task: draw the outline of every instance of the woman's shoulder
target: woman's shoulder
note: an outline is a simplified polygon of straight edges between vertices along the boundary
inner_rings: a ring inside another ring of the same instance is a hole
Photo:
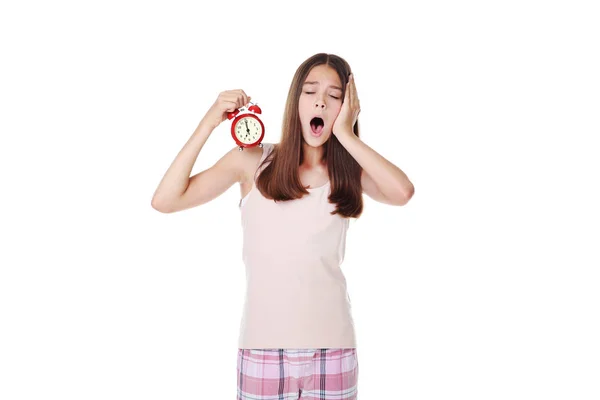
[[[261,160],[267,157],[275,148],[277,144],[268,142],[263,142],[262,145],[262,151],[260,150],[257,151],[260,153],[260,158]],[[257,148],[259,148],[258,145]]]
[[[245,179],[250,181],[256,172],[261,163],[275,147],[276,143],[269,143],[263,142],[263,147],[257,146],[245,149],[241,152],[244,153],[244,171]]]
[[[269,151],[273,149],[276,145],[276,143],[268,142],[263,142],[263,149],[265,150],[269,150]]]
[[[245,148],[243,151],[249,160],[254,162],[259,160],[270,153],[275,147],[275,143],[269,143],[263,142],[261,146],[256,146],[249,148]]]

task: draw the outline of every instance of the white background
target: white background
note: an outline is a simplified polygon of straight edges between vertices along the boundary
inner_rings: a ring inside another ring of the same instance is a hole
[[[242,88],[262,107],[268,142],[279,142],[284,103],[294,72],[301,62],[319,51],[340,55],[351,64],[361,104],[360,124],[363,141],[402,169],[415,185],[415,195],[405,207],[391,207],[365,197],[364,215],[350,226],[344,265],[358,338],[360,399],[596,399],[600,398],[599,255],[599,146],[591,144],[600,132],[599,15],[590,1],[416,2],[387,5],[384,1],[271,3],[257,2],[39,2],[4,2],[0,8],[2,229],[0,284],[0,399],[235,399],[237,346],[244,289],[238,185],[205,206],[163,215],[149,205],[161,177],[221,91]],[[213,132],[193,168],[194,174],[213,165],[233,145],[227,120]]]

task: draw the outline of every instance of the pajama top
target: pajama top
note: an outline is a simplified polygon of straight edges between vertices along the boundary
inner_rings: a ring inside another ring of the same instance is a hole
[[[255,180],[251,190],[239,203],[243,233],[243,246],[242,255],[246,273],[246,290],[239,336],[239,348],[268,349],[294,348],[356,348],[355,331],[345,277],[340,267],[343,261],[349,220],[337,214],[331,215],[336,205],[328,202],[330,187],[329,181],[320,187],[307,189],[310,193],[299,199],[275,202],[264,197],[257,188]],[[273,143],[263,143],[262,162],[273,148]]]

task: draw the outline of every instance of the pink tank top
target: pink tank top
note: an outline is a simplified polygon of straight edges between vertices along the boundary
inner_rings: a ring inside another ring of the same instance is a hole
[[[324,186],[308,189],[309,193],[300,199],[276,203],[264,197],[254,183],[251,190],[239,203],[243,233],[243,257],[246,273],[246,291],[239,337],[239,348],[269,349],[278,348],[356,348],[355,331],[345,277],[340,267],[344,258],[346,238],[349,222],[347,218],[329,214],[336,206],[327,202],[331,187],[328,181]],[[262,162],[273,148],[273,143],[263,143]]]

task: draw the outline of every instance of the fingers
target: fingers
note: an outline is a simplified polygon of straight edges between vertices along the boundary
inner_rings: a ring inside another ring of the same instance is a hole
[[[226,111],[231,112],[235,111],[238,107],[237,102],[229,101],[225,101],[224,99],[223,104],[225,104],[227,106]]]
[[[344,96],[343,103],[348,103],[346,102],[350,101],[350,90],[349,81],[346,87]]]
[[[242,89],[238,89],[234,91],[238,94],[238,97],[237,98],[239,103],[237,104],[240,104],[239,107],[242,107],[248,104],[250,98]]]
[[[246,105],[250,101],[251,97],[246,94],[242,89],[238,89],[234,90],[230,90],[221,92],[219,96],[222,101],[232,102],[236,104],[236,108],[240,108]]]
[[[359,101],[356,89],[354,78],[354,74],[351,74],[349,78],[348,86],[348,90],[350,93],[350,104],[356,107],[357,110],[360,111],[360,101]]]
[[[239,107],[242,107],[244,106],[249,102],[247,94],[241,89],[239,89],[234,92],[237,92],[238,96]]]

